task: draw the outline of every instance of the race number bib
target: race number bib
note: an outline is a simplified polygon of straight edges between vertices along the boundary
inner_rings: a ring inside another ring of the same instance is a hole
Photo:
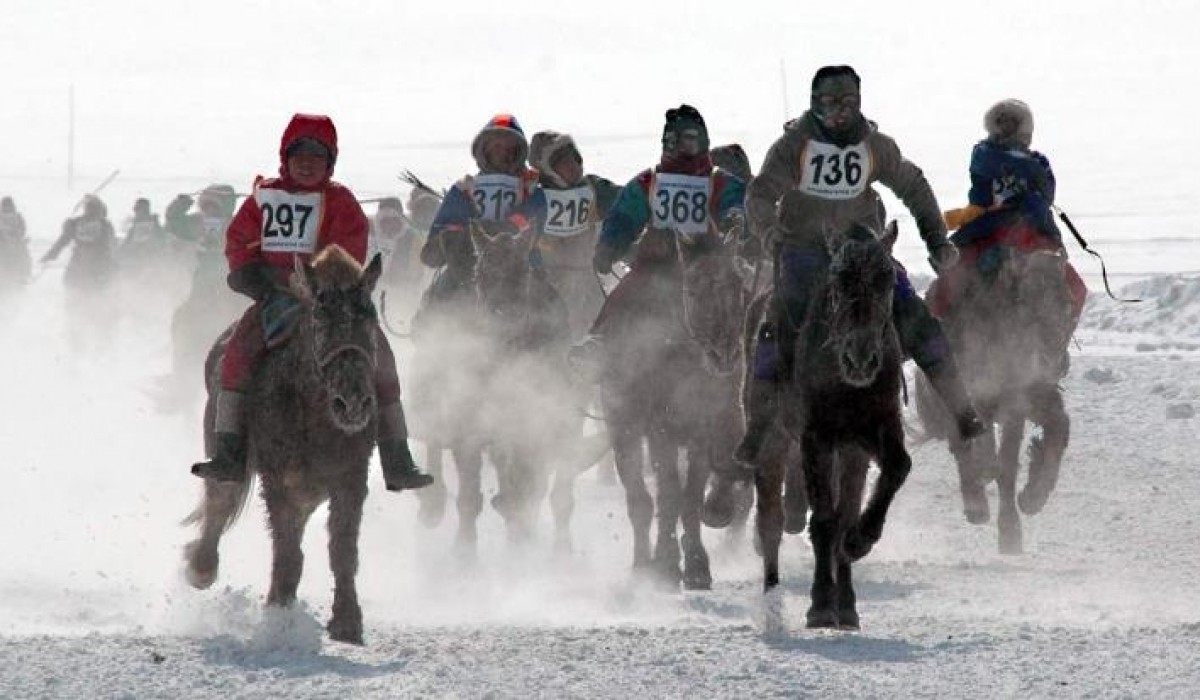
[[[701,236],[709,231],[709,214],[711,194],[711,178],[707,176],[695,176],[666,173],[658,173],[654,176],[650,193],[651,203],[651,224],[653,228],[667,230],[687,236]]]
[[[103,222],[92,220],[90,221],[81,221],[76,224],[75,231],[75,236],[76,240],[82,243],[92,243],[101,240],[104,234],[104,229]]]
[[[127,235],[129,240],[135,244],[148,242],[154,238],[155,227],[153,222],[143,221],[132,223]]]
[[[829,143],[810,140],[802,153],[802,172],[798,189],[807,194],[824,199],[844,200],[856,198],[865,191],[870,181],[871,167],[870,153],[866,145],[861,143],[842,148]]]
[[[322,217],[322,193],[295,193],[274,189],[263,188],[256,191],[255,197],[262,216],[261,247],[264,252],[296,253],[311,253],[315,251]]]
[[[587,185],[567,190],[557,190],[543,189],[547,203],[546,219],[543,228],[545,234],[558,237],[572,237],[588,231],[592,223],[595,200],[595,194],[592,187]]]
[[[480,216],[484,220],[496,221],[505,218],[518,203],[518,194],[520,187],[520,182],[517,177],[503,174],[481,174],[474,177],[474,188],[472,195]]]

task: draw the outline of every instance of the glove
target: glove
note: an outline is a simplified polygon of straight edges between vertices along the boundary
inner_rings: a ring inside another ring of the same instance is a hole
[[[929,261],[934,270],[939,274],[955,266],[959,259],[959,252],[957,247],[952,243],[948,241],[944,241],[929,249],[930,256]]]
[[[724,236],[739,239],[742,237],[745,230],[745,219],[742,212],[735,210],[726,215],[721,222],[720,229]]]
[[[269,266],[262,262],[252,262],[229,273],[227,277],[227,284],[234,291],[244,294],[257,301],[262,301],[276,289],[276,283]]]
[[[300,300],[290,293],[280,288],[276,288],[260,303],[259,316],[262,327],[263,335],[267,348],[273,348],[284,342],[290,335],[300,314],[302,307]]]
[[[616,257],[615,253],[611,247],[602,244],[598,244],[595,249],[593,256],[593,269],[597,274],[604,275],[612,273],[612,267]]]
[[[948,230],[955,231],[966,225],[984,213],[985,209],[978,205],[969,205],[962,208],[949,210],[943,213],[943,218]]]

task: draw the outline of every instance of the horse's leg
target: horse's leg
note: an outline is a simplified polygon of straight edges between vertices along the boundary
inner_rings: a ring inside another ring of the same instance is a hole
[[[430,441],[426,443],[426,465],[427,473],[434,477],[434,482],[427,487],[416,491],[419,501],[419,520],[425,526],[431,528],[436,527],[444,517],[447,494],[447,490],[443,476],[444,468],[444,452],[446,448],[442,443]]]
[[[888,418],[879,431],[879,441],[875,453],[878,457],[880,473],[866,507],[859,517],[856,524],[846,533],[845,542],[846,552],[853,562],[864,557],[881,537],[887,513],[894,498],[905,481],[911,469],[911,459],[904,445],[903,424],[897,412]]]
[[[814,572],[810,592],[811,604],[806,616],[807,628],[836,628],[838,623],[836,608],[836,584],[833,570],[838,526],[834,487],[832,480],[835,465],[832,447],[828,441],[807,429],[802,439],[802,460],[812,513],[809,528],[814,558]]]
[[[227,483],[205,480],[203,500],[198,510],[200,529],[200,536],[186,545],[184,551],[186,565],[185,576],[190,585],[198,589],[208,589],[216,579],[219,568],[219,543],[222,535],[244,499],[244,490],[249,488],[249,484]]]
[[[1024,418],[1019,417],[1005,420],[1002,427],[1001,440],[998,455],[1000,470],[997,482],[998,490],[998,546],[1001,554],[1019,554],[1023,553],[1022,532],[1019,514],[1016,505],[1016,481],[1020,466],[1019,462],[1020,450],[1024,435]]]
[[[641,436],[631,425],[610,423],[610,436],[613,446],[613,456],[619,478],[625,490],[627,513],[631,523],[633,543],[633,568],[641,569],[649,565],[651,558],[649,530],[654,513],[654,504],[645,483]]]
[[[455,547],[460,556],[472,559],[476,553],[477,533],[477,519],[483,509],[482,476],[482,450],[477,446],[458,441],[452,448],[458,479],[458,494],[457,498],[458,528],[456,536]]]
[[[782,504],[782,489],[786,464],[780,460],[765,460],[760,469],[755,472],[755,482],[757,501],[756,523],[759,547],[762,556],[764,573],[763,586],[764,592],[769,592],[780,583],[779,567],[779,551],[782,537],[784,520]]]
[[[656,480],[655,501],[657,528],[653,558],[655,571],[663,584],[669,589],[678,589],[682,577],[681,564],[681,551],[677,533],[683,495],[683,487],[679,464],[679,445],[671,436],[661,430],[652,430],[648,439],[650,456]]]
[[[964,516],[970,524],[986,524],[990,518],[990,510],[986,492],[986,484],[989,476],[994,476],[996,454],[994,428],[989,427],[982,435],[972,441],[964,441],[955,433],[950,436],[950,449],[958,470]]]
[[[848,447],[838,450],[839,493],[837,511],[839,535],[844,538],[852,531],[859,519],[870,461],[869,456],[859,448]],[[847,551],[844,544],[835,548],[837,595],[836,607],[839,629],[858,629],[860,625],[852,576],[852,556]]]
[[[713,456],[711,451],[702,451],[701,447],[702,443],[693,442],[688,449],[686,480],[682,494],[680,517],[683,532],[681,540],[684,567],[683,576],[683,585],[686,590],[711,590],[712,578],[709,559],[702,540],[701,517],[700,513],[711,468],[708,460]]]
[[[796,459],[792,459],[791,441],[781,435],[780,455],[778,459],[787,466],[784,471],[784,493],[783,497],[784,519],[783,523],[784,532],[791,534],[798,534],[804,531],[808,515],[808,502],[803,467]]]
[[[1062,396],[1056,387],[1050,386],[1035,399],[1033,421],[1042,426],[1042,435],[1033,439],[1029,447],[1029,471],[1027,483],[1018,496],[1018,504],[1023,514],[1034,515],[1041,511],[1057,484],[1062,458],[1069,441],[1070,421],[1064,406]]]
[[[328,548],[329,560],[335,584],[331,618],[326,626],[332,640],[363,645],[363,624],[361,608],[358,601],[355,578],[358,570],[358,543],[363,507],[367,491],[365,472],[362,478],[355,483],[341,486],[331,492],[327,525],[329,537]]]
[[[302,574],[304,558],[301,545],[304,528],[311,511],[306,512],[299,504],[295,503],[286,489],[274,484],[264,483],[263,492],[268,514],[268,521],[271,532],[273,555],[270,587],[267,599],[267,605],[287,606],[295,602],[297,589]]]
[[[550,493],[550,502],[554,523],[554,549],[557,554],[569,554],[572,549],[572,541],[570,525],[575,505],[574,487],[579,471],[573,464],[558,462],[553,474],[553,481]]]

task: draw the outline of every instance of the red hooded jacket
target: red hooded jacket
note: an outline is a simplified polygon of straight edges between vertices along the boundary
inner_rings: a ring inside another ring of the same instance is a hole
[[[298,254],[305,261],[327,246],[337,243],[361,263],[365,263],[369,226],[368,220],[352,192],[344,186],[331,180],[333,163],[325,180],[315,187],[305,188],[294,182],[287,173],[286,150],[295,140],[306,137],[314,139],[327,147],[333,159],[337,157],[337,134],[332,119],[323,115],[294,114],[280,141],[280,178],[257,178],[253,196],[245,200],[227,229],[225,251],[231,273],[255,262],[263,262],[274,268],[290,271]]]

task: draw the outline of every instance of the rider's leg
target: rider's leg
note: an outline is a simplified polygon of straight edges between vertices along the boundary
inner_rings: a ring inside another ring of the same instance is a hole
[[[408,445],[408,432],[401,399],[399,379],[397,375],[395,358],[385,334],[376,326],[376,366],[375,381],[378,411],[377,439],[386,489],[393,491],[422,488],[433,483],[433,477],[420,472],[415,463]]]
[[[823,248],[784,246],[776,256],[778,284],[769,310],[758,329],[754,356],[747,361],[743,396],[746,432],[734,453],[735,460],[752,469],[757,468],[758,455],[778,413],[780,384],[789,379],[795,365],[796,331],[804,324],[815,288],[828,265],[828,257]]]
[[[214,454],[208,460],[194,464],[190,470],[197,476],[222,481],[239,482],[246,476],[246,443],[244,419],[245,393],[254,369],[266,351],[257,303],[244,313],[227,343],[220,367],[220,388],[215,398],[214,434],[215,440]]]
[[[983,432],[984,427],[970,400],[941,325],[914,290],[902,266],[897,264],[893,303],[893,318],[902,348],[928,377],[932,386],[954,418],[962,439],[970,439]]]

